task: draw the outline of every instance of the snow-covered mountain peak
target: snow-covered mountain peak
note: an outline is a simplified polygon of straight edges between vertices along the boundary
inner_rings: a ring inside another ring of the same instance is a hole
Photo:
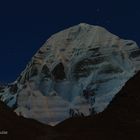
[[[54,125],[67,118],[81,115],[84,116],[94,114],[94,112],[99,112],[103,111],[112,99],[116,93],[120,90],[127,80],[135,74],[140,68],[140,51],[137,45],[134,41],[120,39],[118,36],[112,34],[102,27],[90,25],[85,23],[82,23],[64,30],[57,33],[51,36],[37,52],[33,57],[25,69],[17,79],[15,83],[6,87],[4,91],[0,93],[1,99],[5,102],[10,106],[15,108],[15,112],[19,115],[29,118],[33,118],[45,123],[49,124]]]

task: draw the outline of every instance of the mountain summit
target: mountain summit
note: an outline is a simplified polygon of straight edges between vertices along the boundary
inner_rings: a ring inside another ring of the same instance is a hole
[[[54,125],[70,117],[83,116],[93,115],[96,112],[100,112],[104,110],[110,102],[114,96],[118,93],[123,86],[140,68],[140,51],[137,45],[134,41],[121,39],[117,36],[112,34],[102,27],[82,23],[57,33],[50,37],[45,43],[38,51],[33,57],[25,69],[13,84],[10,85],[0,91],[1,100],[5,102],[8,106],[12,107],[17,114],[23,116],[27,118],[32,118],[44,123]]]

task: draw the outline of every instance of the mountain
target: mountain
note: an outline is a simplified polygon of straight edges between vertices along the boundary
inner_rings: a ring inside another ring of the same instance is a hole
[[[130,79],[120,91],[113,99],[106,109],[103,112],[91,117],[81,118],[74,118],[66,120],[54,127],[57,132],[59,132],[59,136],[56,136],[55,140],[60,140],[58,139],[65,140],[78,140],[76,139],[85,140],[85,139],[92,140],[122,140],[135,140],[140,139],[140,132],[139,134],[140,126],[140,76],[140,72],[138,72],[134,77]]]
[[[0,91],[1,100],[14,110],[19,116],[23,116],[26,118],[30,118],[35,119],[41,122],[46,124],[55,125],[64,120],[70,117],[81,116],[87,116],[92,115],[96,113],[102,112],[108,105],[111,101],[113,97],[117,94],[124,85],[140,68],[140,51],[137,45],[134,41],[121,39],[117,36],[112,34],[102,27],[82,23],[72,27],[55,34],[48,39],[45,43],[37,52],[30,61],[25,69],[17,79],[17,80]]]

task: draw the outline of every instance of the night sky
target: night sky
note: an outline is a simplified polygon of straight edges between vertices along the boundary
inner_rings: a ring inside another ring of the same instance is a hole
[[[0,3],[0,81],[5,83],[14,81],[21,72],[25,67],[28,62],[35,53],[50,36],[55,33],[68,27],[78,24],[82,22],[102,26],[106,28],[111,32],[125,39],[131,39],[136,41],[140,46],[140,5],[138,1],[122,0],[104,0],[100,1],[90,0],[32,0],[1,0]]]

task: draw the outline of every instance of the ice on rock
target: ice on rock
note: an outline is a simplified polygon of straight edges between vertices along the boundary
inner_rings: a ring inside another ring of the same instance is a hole
[[[78,115],[87,116],[91,114],[91,109],[94,109],[97,113],[103,111],[107,106],[118,91],[122,88],[126,81],[134,75],[140,68],[140,50],[135,42],[130,40],[124,40],[115,35],[112,34],[102,27],[90,25],[85,23],[80,24],[64,30],[55,34],[49,38],[33,57],[25,69],[17,79],[15,83],[5,89],[0,95],[2,101],[6,102],[7,106],[14,107],[16,113],[23,116],[27,118],[32,118],[47,124],[54,125],[72,116],[71,114]],[[95,102],[90,102],[93,100]]]

